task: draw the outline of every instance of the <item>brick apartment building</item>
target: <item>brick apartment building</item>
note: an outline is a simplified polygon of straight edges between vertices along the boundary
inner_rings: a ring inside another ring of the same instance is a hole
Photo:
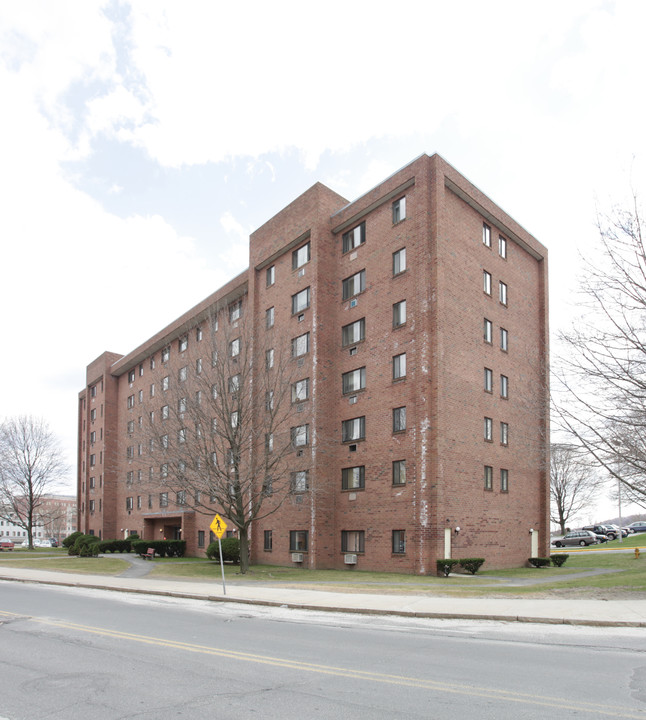
[[[233,363],[241,341],[231,339],[243,317],[255,360],[248,379],[255,387],[250,427],[272,452],[274,438],[263,425],[275,391],[264,391],[263,373],[273,373],[274,353],[284,358],[285,384],[290,386],[290,452],[284,459],[291,490],[283,499],[269,492],[263,509],[276,511],[253,521],[250,534],[251,562],[323,568],[376,569],[422,574],[435,572],[435,559],[447,557],[485,557],[488,567],[521,566],[528,557],[549,554],[547,249],[439,156],[423,155],[351,203],[318,182],[250,236],[250,268],[127,355],[104,353],[87,367],[86,387],[79,395],[78,454],[79,529],[108,539],[136,532],[145,539],[183,537],[189,554],[200,555],[209,541],[209,525],[216,511],[227,515],[217,503],[205,509],[203,493],[178,490],[177,477],[186,471],[186,462],[159,464],[149,427],[163,428],[179,405],[182,419],[188,402],[202,404],[201,384],[225,354]],[[162,447],[205,441],[203,429],[189,426],[161,437]],[[225,463],[226,448],[213,449],[213,463]],[[245,462],[258,464],[260,451],[254,448]],[[208,349],[209,337],[218,343],[219,353]],[[242,422],[238,412],[231,414],[231,424]],[[171,394],[174,387],[183,388],[179,400]]]

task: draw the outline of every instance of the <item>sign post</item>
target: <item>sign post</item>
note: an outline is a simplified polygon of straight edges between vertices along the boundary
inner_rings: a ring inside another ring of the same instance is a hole
[[[218,538],[219,551],[221,568],[223,589],[223,594],[226,595],[226,589],[224,573],[222,552],[221,543],[221,539],[227,528],[227,525],[221,517],[217,513],[209,527]]]

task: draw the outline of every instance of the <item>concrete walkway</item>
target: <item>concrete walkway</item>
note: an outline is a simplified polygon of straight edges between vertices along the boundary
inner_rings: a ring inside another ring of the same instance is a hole
[[[646,628],[646,600],[545,599],[517,598],[471,598],[433,597],[411,594],[394,595],[357,592],[353,589],[349,592],[261,586],[252,582],[246,584],[242,578],[229,585],[224,595],[221,581],[201,581],[141,576],[149,571],[153,562],[131,558],[133,575],[126,571],[119,576],[90,575],[18,568],[0,567],[0,581],[15,581],[138,593],[213,601],[368,614],[522,622]]]

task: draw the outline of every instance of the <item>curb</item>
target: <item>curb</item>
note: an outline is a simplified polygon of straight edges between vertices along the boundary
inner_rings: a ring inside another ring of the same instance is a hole
[[[66,582],[59,580],[33,580],[0,575],[0,581],[6,581],[101,590],[108,591],[184,599],[203,600],[211,602],[230,603],[323,612],[364,615],[407,617],[426,619],[486,620],[500,622],[517,622],[521,623],[602,627],[646,627],[646,621],[620,621],[567,618],[551,618],[530,616],[440,612],[426,612],[339,607],[243,598],[238,598],[231,596],[212,596],[178,592],[147,589],[136,589],[121,587],[110,587],[93,583]]]

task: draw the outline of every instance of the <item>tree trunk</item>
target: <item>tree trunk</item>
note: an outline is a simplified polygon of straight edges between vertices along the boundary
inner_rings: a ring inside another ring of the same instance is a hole
[[[240,564],[240,573],[245,575],[248,570],[249,566],[249,549],[248,528],[244,527],[239,529]]]

